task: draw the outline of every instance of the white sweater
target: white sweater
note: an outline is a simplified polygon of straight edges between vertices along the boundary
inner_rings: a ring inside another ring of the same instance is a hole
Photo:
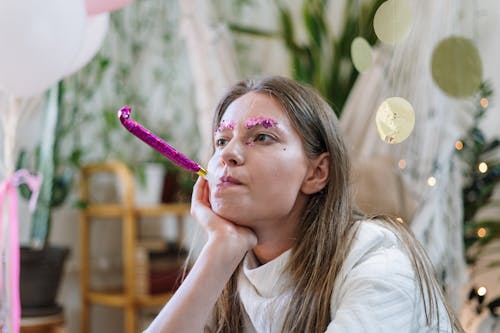
[[[431,327],[426,326],[423,303],[411,263],[400,242],[392,232],[374,221],[362,222],[349,254],[335,284],[331,300],[331,321],[325,332],[398,332],[438,332],[437,321],[432,323]],[[283,282],[288,278],[282,270],[290,257],[290,250],[260,267],[251,251],[244,259],[243,267],[238,277],[238,289],[242,303],[246,312],[245,333],[268,333],[281,332],[286,307],[290,298],[290,292],[285,290]],[[448,318],[440,301],[440,317],[439,332],[452,332]]]

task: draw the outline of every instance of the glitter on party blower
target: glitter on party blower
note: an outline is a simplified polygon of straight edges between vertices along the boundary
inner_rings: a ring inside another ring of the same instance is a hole
[[[179,166],[187,170],[195,173],[202,177],[207,176],[207,170],[195,162],[189,159],[171,146],[135,121],[130,118],[131,107],[127,106],[123,106],[117,113],[118,117],[123,125],[127,130],[146,143],[163,155]]]

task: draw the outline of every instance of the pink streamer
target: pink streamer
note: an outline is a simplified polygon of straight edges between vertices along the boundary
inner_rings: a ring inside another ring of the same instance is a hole
[[[3,208],[6,198],[9,202],[8,209],[9,218],[8,223],[9,237],[5,247],[9,256],[6,262],[7,271],[6,280],[6,284],[10,291],[12,296],[11,302],[10,321],[11,329],[12,333],[18,333],[20,328],[21,309],[20,300],[19,282],[20,272],[20,259],[18,217],[18,210],[16,189],[21,183],[26,183],[32,192],[29,204],[30,211],[34,211],[41,183],[41,176],[37,176],[30,174],[26,169],[16,170],[12,176],[4,180],[0,185],[0,255],[3,259],[3,250],[4,248],[2,231],[3,227]],[[1,294],[3,285],[2,276],[2,265],[0,262],[0,299],[3,299]]]

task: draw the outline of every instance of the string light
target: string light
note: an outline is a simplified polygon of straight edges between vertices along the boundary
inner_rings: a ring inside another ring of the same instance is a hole
[[[480,100],[480,104],[483,108],[487,108],[489,103],[487,98],[481,98]]]
[[[399,168],[401,169],[405,169],[407,165],[405,160],[404,159],[400,159],[402,160],[399,160],[398,165]]]
[[[484,173],[486,173],[488,169],[488,167],[487,163],[483,162],[481,162],[478,166],[478,168],[479,172]]]
[[[436,182],[436,178],[432,176],[427,179],[427,184],[432,187],[433,186],[435,186],[437,181]]]
[[[463,142],[461,140],[457,140],[455,144],[456,151],[457,149],[458,151],[462,150],[464,145],[463,146]]]
[[[487,233],[487,230],[483,227],[482,227],[478,229],[477,232],[478,237],[481,238],[485,237]]]
[[[477,294],[480,296],[485,296],[487,292],[487,289],[483,286],[479,287],[477,290]]]

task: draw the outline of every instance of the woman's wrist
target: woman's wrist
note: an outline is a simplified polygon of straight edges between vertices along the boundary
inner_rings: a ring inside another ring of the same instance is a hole
[[[247,243],[245,241],[240,239],[229,236],[222,237],[218,235],[209,235],[208,241],[205,245],[205,249],[215,261],[227,267],[233,267],[235,268],[245,255],[251,248],[251,246],[245,245]]]
[[[246,252],[243,247],[232,246],[234,242],[224,241],[224,237],[209,237],[209,239],[203,248],[186,278],[174,295],[165,306],[150,326],[147,332],[201,332],[209,317],[211,309],[212,309],[227,282],[231,277]]]

